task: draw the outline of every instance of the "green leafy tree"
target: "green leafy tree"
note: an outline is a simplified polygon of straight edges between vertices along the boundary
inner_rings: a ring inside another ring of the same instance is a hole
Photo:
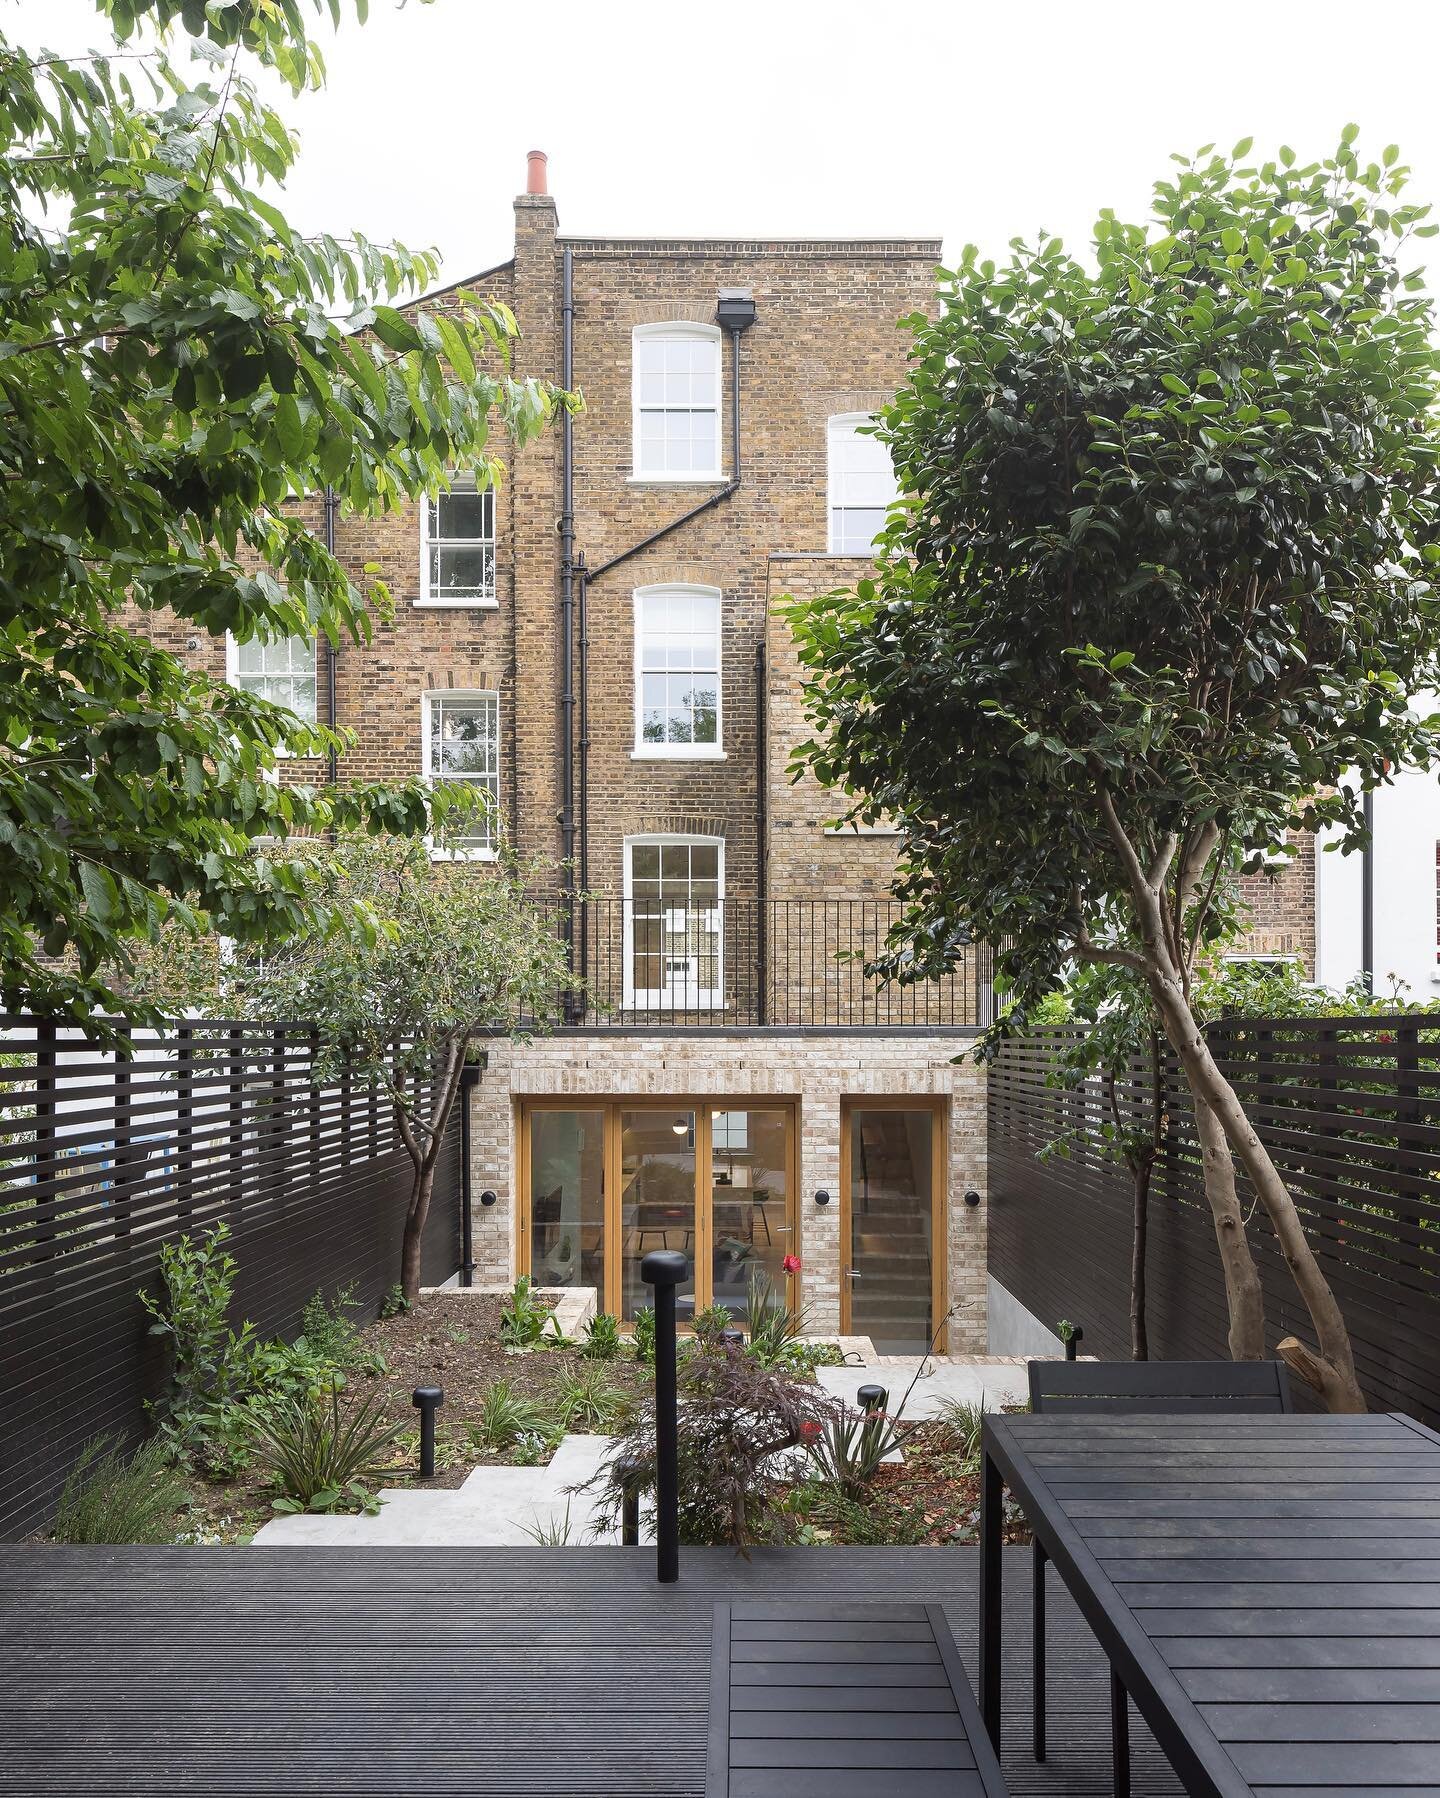
[[[461,1088],[464,1067],[478,1045],[493,1037],[541,1029],[557,1016],[563,993],[574,984],[554,917],[527,893],[547,869],[508,860],[481,871],[432,854],[420,840],[358,837],[309,846],[310,880],[319,893],[320,912],[360,905],[377,920],[373,936],[337,932],[312,923],[257,962],[236,965],[225,1000],[272,1021],[314,1020],[320,1044],[315,1077],[324,1081],[341,1075],[379,1084],[392,1103],[396,1126],[414,1166],[403,1237],[400,1282],[405,1300],[413,1304],[419,1294],[422,1241],[445,1130]]]
[[[1364,841],[1361,794],[1440,750],[1425,694],[1437,676],[1437,378],[1432,303],[1399,258],[1428,209],[1408,204],[1397,150],[1363,163],[1350,126],[1333,156],[1302,166],[1288,149],[1257,165],[1245,140],[1228,157],[1203,150],[1156,185],[1153,227],[1101,214],[1089,266],[1047,236],[997,266],[970,249],[943,279],[936,317],[915,316],[912,375],[882,420],[908,502],[892,519],[877,579],[793,609],[818,737],[798,759],[847,796],[851,818],[896,821],[906,838],[896,889],[908,912],[882,967],[905,978],[943,972],[968,929],[992,943],[1016,1001],[1012,1029],[1075,963],[1125,967],[1144,982],[1194,1098],[1238,1357],[1264,1354],[1262,1298],[1234,1189],[1232,1154],[1254,1188],[1310,1314],[1317,1345],[1291,1360],[1336,1409],[1362,1409],[1347,1330],[1289,1192],[1197,1027],[1190,994],[1210,909],[1226,875],[1281,852],[1289,834],[1333,825],[1348,848]]]
[[[376,514],[440,485],[455,465],[497,478],[496,426],[519,445],[542,429],[560,398],[552,388],[508,374],[515,321],[505,308],[464,292],[404,312],[391,303],[434,282],[434,254],[296,231],[259,184],[284,182],[295,140],[250,77],[268,69],[294,91],[321,83],[322,63],[305,18],[341,8],[292,0],[96,0],[115,37],[107,49],[82,57],[26,52],[0,37],[0,750],[0,995],[6,1005],[86,1015],[117,1000],[103,967],[127,967],[131,943],[209,913],[228,936],[252,941],[310,925],[303,865],[285,853],[250,854],[254,840],[329,829],[423,833],[458,800],[419,783],[326,790],[276,778],[280,759],[342,750],[344,740],[276,705],[203,677],[136,627],[136,613],[157,612],[242,641],[295,637],[365,640],[388,595],[376,580],[358,589],[289,502],[328,487],[355,510]],[[332,927],[366,922],[338,913]]]

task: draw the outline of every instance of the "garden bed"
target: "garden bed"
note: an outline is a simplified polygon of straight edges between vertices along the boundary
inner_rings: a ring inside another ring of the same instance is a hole
[[[476,1466],[506,1464],[546,1465],[565,1430],[596,1430],[604,1421],[618,1422],[653,1387],[653,1371],[626,1351],[608,1362],[585,1357],[577,1347],[545,1341],[527,1348],[510,1348],[501,1339],[501,1295],[445,1292],[424,1295],[413,1309],[373,1321],[355,1332],[356,1367],[345,1376],[348,1391],[379,1400],[384,1418],[403,1427],[383,1477],[372,1482],[380,1491],[397,1487],[457,1488]],[[244,1541],[273,1515],[267,1474],[253,1465],[224,1480],[189,1475],[192,1517],[186,1540],[225,1542]],[[446,1396],[437,1416],[437,1472],[424,1481],[418,1475],[418,1417],[411,1395],[417,1386],[440,1386]],[[498,1383],[506,1391],[507,1405],[497,1406],[494,1395]],[[533,1425],[508,1434],[517,1422]]]

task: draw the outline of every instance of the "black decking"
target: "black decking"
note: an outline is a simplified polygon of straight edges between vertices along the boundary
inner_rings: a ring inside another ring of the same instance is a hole
[[[714,1606],[707,1798],[871,1798],[881,1783],[888,1798],[1006,1798],[1003,1780],[941,1605],[869,1603],[801,1594],[794,1597],[719,1602]]]
[[[0,1547],[0,1794],[120,1798],[162,1793],[224,1798],[380,1798],[391,1793],[479,1798],[700,1798],[705,1791],[714,1606],[799,1595],[882,1604],[941,1605],[972,1680],[976,1677],[977,1557],[975,1549],[799,1549],[757,1553],[749,1564],[722,1550],[683,1550],[679,1586],[657,1587],[651,1549],[56,1549]],[[1109,1798],[1108,1684],[1104,1658],[1056,1583],[1050,1623],[1052,1758],[1040,1767],[1028,1757],[1028,1553],[1007,1552],[1006,1750],[1001,1760],[1012,1798]],[[1180,1787],[1143,1727],[1134,1737],[1135,1798],[1176,1798]]]
[[[986,1450],[1018,1498],[1135,1702],[1165,1747],[1193,1798],[1317,1798],[1324,1792],[1376,1795],[1440,1791],[1440,1437],[1407,1417],[1053,1415],[987,1419]],[[981,1669],[982,1705],[993,1706],[996,1688]],[[1063,1728],[1055,1724],[1049,1741],[1063,1746]]]

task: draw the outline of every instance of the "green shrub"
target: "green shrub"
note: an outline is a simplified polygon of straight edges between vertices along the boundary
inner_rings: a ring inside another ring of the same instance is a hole
[[[610,1382],[601,1367],[591,1367],[575,1373],[557,1375],[545,1388],[540,1401],[546,1416],[559,1432],[575,1429],[589,1432],[609,1433],[627,1421],[635,1410],[632,1396]]]
[[[406,1314],[413,1309],[412,1304],[405,1296],[401,1285],[397,1282],[388,1291],[382,1300],[379,1311],[379,1317],[383,1320]]]
[[[584,1356],[591,1359],[603,1361],[613,1360],[619,1356],[621,1348],[621,1335],[617,1318],[607,1313],[599,1313],[586,1324],[584,1339],[579,1351]]]
[[[860,1502],[883,1459],[901,1445],[909,1431],[887,1415],[877,1412],[861,1416],[841,1406],[825,1422],[823,1427],[806,1445],[822,1481],[844,1500]]]
[[[631,1340],[632,1351],[637,1362],[646,1365],[653,1365],[655,1358],[656,1326],[654,1307],[642,1307],[635,1315]]]
[[[522,1275],[516,1281],[512,1290],[502,1302],[500,1333],[502,1343],[510,1348],[529,1349],[539,1346],[552,1316],[549,1307],[536,1299],[530,1276]]]
[[[246,1366],[253,1340],[253,1328],[246,1322],[238,1333],[229,1326],[228,1316],[237,1264],[224,1246],[231,1232],[223,1221],[196,1239],[185,1235],[158,1251],[163,1299],[142,1290],[138,1298],[153,1320],[148,1333],[166,1339],[172,1359],[168,1391],[151,1408],[159,1420],[162,1437],[174,1453],[187,1457],[203,1446],[209,1421],[230,1402],[244,1383]]]
[[[977,1460],[981,1451],[981,1440],[987,1407],[983,1393],[978,1402],[953,1398],[942,1400],[935,1413],[934,1420],[942,1429],[947,1447],[963,1456],[967,1460]]]
[[[805,1312],[792,1308],[773,1292],[768,1280],[761,1272],[752,1273],[749,1285],[746,1326],[747,1334],[747,1353],[765,1368],[784,1366],[793,1356],[795,1343],[804,1330]]]
[[[531,1400],[517,1394],[510,1380],[501,1379],[494,1382],[484,1395],[478,1419],[468,1426],[472,1441],[482,1450],[500,1452],[514,1445],[523,1434],[539,1430],[542,1420],[539,1407]]]
[[[325,1511],[375,1507],[364,1480],[385,1470],[384,1453],[402,1433],[403,1425],[386,1421],[380,1396],[342,1402],[340,1392],[333,1388],[327,1393],[313,1392],[302,1398],[278,1398],[248,1414],[256,1440],[256,1460],[271,1472],[283,1495],[272,1503],[280,1511]]]
[[[59,1500],[52,1531],[54,1541],[66,1544],[158,1544],[174,1542],[178,1527],[177,1516],[188,1504],[189,1492],[173,1471],[170,1445],[162,1438],[153,1438],[127,1457],[119,1450],[115,1437],[103,1434],[86,1443],[68,1475]]]

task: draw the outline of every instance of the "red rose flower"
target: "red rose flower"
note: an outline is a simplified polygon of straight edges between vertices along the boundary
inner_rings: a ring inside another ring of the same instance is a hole
[[[800,1433],[803,1439],[810,1440],[816,1438],[822,1433],[822,1426],[816,1421],[812,1419],[806,1419],[800,1426]]]
[[[783,1271],[788,1275],[797,1273],[800,1269],[801,1265],[800,1257],[792,1253],[784,1256],[782,1260]]]

